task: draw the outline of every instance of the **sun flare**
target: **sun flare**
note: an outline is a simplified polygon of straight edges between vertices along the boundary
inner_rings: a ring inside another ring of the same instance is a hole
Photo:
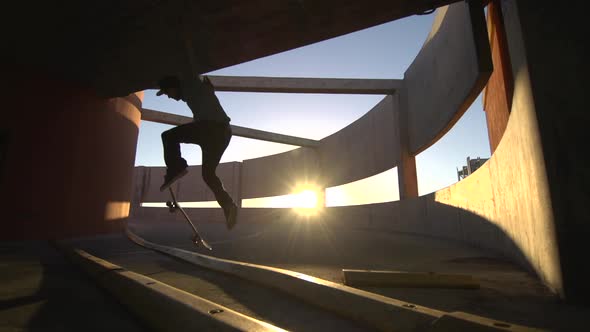
[[[250,198],[242,200],[242,208],[288,208],[296,214],[305,217],[314,217],[319,215],[324,210],[325,204],[325,192],[321,187],[311,184],[306,183],[293,186],[290,194],[278,196],[268,197]]]
[[[310,189],[305,189],[294,193],[296,194],[291,195],[291,206],[297,214],[305,216],[312,216],[318,214],[322,206],[320,203],[320,194],[318,191]]]
[[[310,190],[305,190],[293,196],[293,204],[292,204],[294,208],[305,208],[310,209],[315,208],[317,207],[318,199],[317,195],[314,191]]]

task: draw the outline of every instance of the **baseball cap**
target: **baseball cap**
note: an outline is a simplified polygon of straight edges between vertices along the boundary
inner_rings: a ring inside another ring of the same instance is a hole
[[[180,82],[178,78],[174,76],[166,76],[158,81],[158,83],[160,90],[156,93],[157,97],[165,93],[164,90],[168,88],[177,88],[180,86]]]

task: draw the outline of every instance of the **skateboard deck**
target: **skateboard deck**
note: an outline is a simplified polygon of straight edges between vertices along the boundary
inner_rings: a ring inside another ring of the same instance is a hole
[[[187,214],[183,209],[178,203],[175,194],[170,186],[169,189],[171,195],[172,201],[167,201],[166,204],[168,207],[170,212],[175,212],[179,210],[182,213],[186,220],[192,228],[194,233],[192,240],[196,245],[201,245],[207,249],[212,251],[212,248],[202,237],[199,233],[196,227],[191,220]]]

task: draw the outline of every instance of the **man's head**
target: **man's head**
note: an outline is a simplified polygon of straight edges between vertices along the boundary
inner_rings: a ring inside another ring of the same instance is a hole
[[[165,94],[170,98],[172,98],[176,100],[180,100],[181,98],[180,80],[174,76],[166,76],[158,81],[158,86],[159,84],[160,90],[155,94],[158,96]]]

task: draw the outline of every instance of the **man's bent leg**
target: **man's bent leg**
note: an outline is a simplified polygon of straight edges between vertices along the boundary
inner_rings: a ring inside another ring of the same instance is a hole
[[[210,188],[214,194],[216,199],[220,206],[224,206],[228,204],[233,203],[233,199],[231,197],[227,192],[218,176],[217,176],[213,167],[207,167],[203,164],[203,170],[202,174],[203,178],[206,183]]]
[[[191,136],[195,130],[195,126],[194,123],[190,123],[175,127],[162,133],[162,139],[164,154],[164,159],[167,167],[172,169],[187,168],[187,161],[181,157],[180,143],[184,143],[190,141]]]
[[[216,169],[223,154],[231,138],[231,129],[224,129],[223,135],[212,135],[211,140],[207,140],[207,142],[202,142],[201,146],[203,156],[202,175],[203,179],[215,195],[217,201],[222,208],[225,216],[228,229],[232,229],[236,222],[237,206],[231,197],[227,192],[218,176],[216,174]]]
[[[186,174],[187,174],[187,161],[181,157],[180,144],[189,140],[192,135],[194,135],[195,127],[194,123],[190,123],[173,128],[162,133],[162,138],[164,153],[164,158],[167,168],[167,172],[164,178],[164,183],[160,188],[160,192],[166,189],[174,182]]]
[[[223,210],[226,220],[226,224],[228,229],[232,229],[236,224],[237,212],[237,206],[231,197],[227,192],[223,186],[222,182],[217,176],[215,172],[215,166],[210,165],[206,166],[204,162],[203,167],[203,171],[202,175],[204,180],[213,192],[215,196],[217,201]]]

